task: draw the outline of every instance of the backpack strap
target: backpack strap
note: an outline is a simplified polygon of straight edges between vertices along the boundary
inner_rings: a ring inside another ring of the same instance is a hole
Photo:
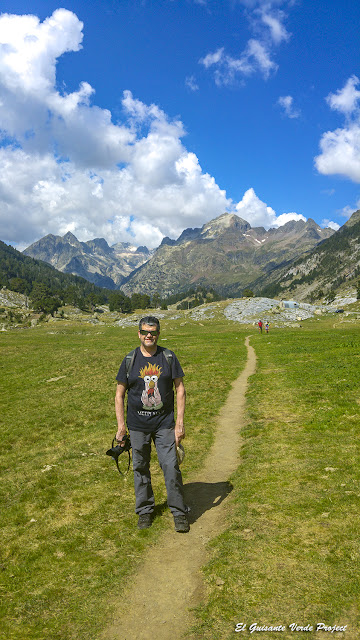
[[[125,367],[127,378],[128,380],[130,375],[131,371],[135,358],[136,353],[136,349],[134,349],[125,356]],[[173,355],[169,349],[165,348],[163,351],[163,353],[171,371],[173,359]]]
[[[163,353],[171,371],[173,359],[173,355],[169,349],[165,348],[163,352]]]
[[[136,351],[136,349],[134,349],[125,356],[125,367],[127,379],[129,379],[129,376],[134,362]]]

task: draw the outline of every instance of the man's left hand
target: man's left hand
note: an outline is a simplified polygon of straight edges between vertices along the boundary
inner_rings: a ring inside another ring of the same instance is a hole
[[[185,437],[185,429],[183,424],[180,424],[176,423],[175,428],[175,438],[176,446],[178,446],[182,439],[183,440]]]

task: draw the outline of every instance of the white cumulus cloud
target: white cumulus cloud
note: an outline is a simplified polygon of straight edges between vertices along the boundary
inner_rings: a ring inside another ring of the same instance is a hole
[[[326,100],[332,109],[337,110],[346,114],[350,114],[356,109],[358,101],[360,100],[360,91],[357,90],[356,87],[359,83],[357,76],[353,75],[348,80],[342,90],[338,90],[335,94],[330,93]]]
[[[272,208],[258,198],[253,188],[249,188],[245,193],[241,201],[236,206],[236,211],[238,215],[250,223],[252,227],[256,227],[261,226],[267,228],[277,228],[293,220],[297,221],[301,220],[306,221],[306,219],[303,215],[295,213],[284,213],[278,216]]]
[[[323,134],[319,144],[321,152],[315,159],[315,165],[318,171],[325,175],[339,174],[350,179],[356,183],[360,183],[360,111],[359,106],[360,92],[355,88],[359,84],[359,80],[356,76],[352,76],[346,83],[344,87],[335,94],[331,94],[327,97],[327,101],[331,109],[339,111],[345,115],[345,124],[343,128],[340,127],[333,131],[328,131]]]
[[[58,9],[41,24],[37,16],[19,16],[4,14],[0,16],[0,40],[2,44],[0,51],[0,121],[3,132],[12,137],[26,150],[47,152],[56,150],[57,155],[71,158],[83,166],[99,166],[108,167],[120,162],[126,162],[129,157],[129,145],[135,136],[127,126],[116,126],[111,122],[111,112],[90,105],[90,98],[95,90],[86,82],[82,82],[77,92],[62,95],[56,88],[56,61],[64,53],[78,51],[81,47],[83,25],[73,13],[64,9]]]
[[[231,202],[209,174],[203,172],[196,155],[188,151],[182,141],[185,132],[181,120],[173,120],[156,104],[147,105],[134,97],[130,91],[123,91],[123,122],[114,123],[111,112],[94,105],[95,91],[86,80],[73,93],[58,90],[56,80],[56,62],[61,55],[81,50],[83,38],[83,25],[73,12],[61,8],[41,23],[37,16],[0,15],[0,141],[0,236],[4,241],[25,246],[48,233],[63,234],[70,230],[81,240],[104,236],[109,242],[128,241],[138,245],[157,246],[165,234],[176,238],[186,226],[198,226],[229,209]]]
[[[337,223],[333,221],[331,221],[327,219],[323,219],[321,225],[321,227],[326,228],[330,228],[336,231],[340,228],[340,225]]]
[[[60,56],[80,51],[83,39],[83,25],[73,12],[61,8],[41,23],[37,16],[0,15],[0,120],[0,236],[4,241],[24,247],[48,233],[62,235],[71,230],[81,241],[104,236],[110,244],[121,241],[129,241],[136,245],[158,246],[165,235],[175,238],[187,227],[197,227],[228,210],[234,210],[254,226],[277,227],[291,220],[305,219],[294,212],[279,215],[257,197],[253,189],[248,190],[236,207],[212,176],[202,170],[197,156],[186,148],[183,142],[185,130],[180,119],[172,119],[156,104],[145,104],[126,89],[122,95],[123,120],[115,123],[109,110],[96,106],[94,89],[85,79],[74,92],[59,91],[56,79],[56,65]],[[242,57],[236,59],[228,57],[222,48],[206,60],[208,66],[223,64],[228,73],[252,73],[255,69],[267,75],[275,68],[263,43],[258,40],[250,40]]]
[[[324,134],[320,141],[321,154],[315,158],[315,165],[319,172],[325,175],[339,174],[349,178],[355,182],[360,183],[360,122],[355,122],[342,129],[339,128],[334,131],[329,131]]]

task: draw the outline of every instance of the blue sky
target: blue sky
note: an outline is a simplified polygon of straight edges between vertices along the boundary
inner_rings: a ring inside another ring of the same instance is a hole
[[[354,0],[108,0],[22,1],[2,2],[0,20],[0,239],[22,249],[48,233],[61,235],[71,230],[81,241],[103,236],[111,244],[122,241],[156,247],[165,235],[176,238],[184,228],[199,226],[226,211],[237,213],[253,226],[278,226],[290,219],[313,218],[318,224],[339,227],[360,205],[360,2]]]

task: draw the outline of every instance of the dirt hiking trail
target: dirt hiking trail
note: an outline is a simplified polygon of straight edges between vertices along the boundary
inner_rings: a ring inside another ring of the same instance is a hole
[[[240,463],[239,452],[241,441],[241,429],[245,424],[244,408],[248,378],[256,371],[256,356],[247,336],[245,342],[248,352],[246,365],[240,376],[235,380],[225,403],[218,416],[214,443],[206,459],[204,468],[195,478],[185,484],[185,502],[192,508],[189,516],[190,532],[186,534],[176,533],[173,528],[164,534],[155,547],[150,548],[145,556],[138,572],[127,586],[119,585],[119,605],[116,611],[116,620],[103,632],[102,640],[170,640],[186,637],[186,631],[193,621],[190,609],[201,602],[206,597],[200,570],[208,558],[206,547],[209,540],[223,530],[226,499],[231,490],[229,479]]]

